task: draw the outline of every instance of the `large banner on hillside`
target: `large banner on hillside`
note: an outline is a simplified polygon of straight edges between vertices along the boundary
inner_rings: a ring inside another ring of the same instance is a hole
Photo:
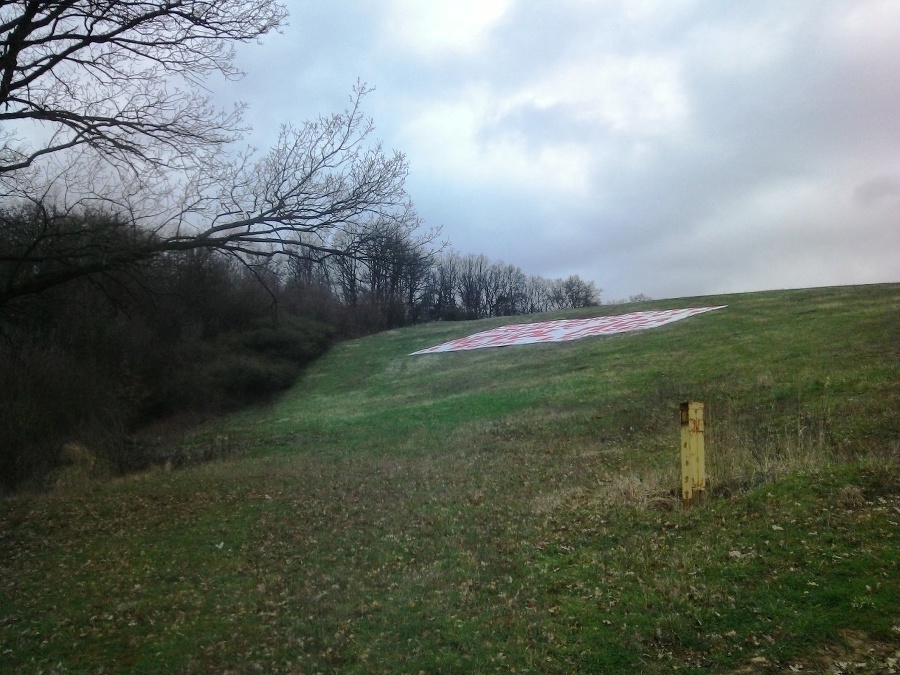
[[[521,324],[512,324],[485,331],[414,352],[410,355],[417,355],[536,343],[569,341],[591,336],[599,336],[653,328],[684,319],[697,314],[721,309],[726,306],[706,307],[636,312],[621,315]]]

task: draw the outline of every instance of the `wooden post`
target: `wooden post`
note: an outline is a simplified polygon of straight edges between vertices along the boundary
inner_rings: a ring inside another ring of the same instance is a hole
[[[690,401],[681,404],[681,453],[682,475],[682,495],[684,507],[691,507],[703,501],[706,486],[704,444],[704,403]]]

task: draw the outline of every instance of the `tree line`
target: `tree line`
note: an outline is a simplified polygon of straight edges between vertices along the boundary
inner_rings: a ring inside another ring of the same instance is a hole
[[[346,319],[341,327],[347,334],[360,334],[427,321],[471,319],[536,313],[599,305],[601,292],[592,281],[584,281],[576,274],[564,279],[552,279],[526,274],[518,267],[477,254],[464,254],[447,249],[448,245],[435,246],[433,233],[424,236],[406,223],[381,223],[361,234],[358,241],[346,247],[354,250],[354,255],[329,258],[319,262],[292,260],[287,265],[287,277],[293,286],[312,293],[318,298],[328,297],[339,306]]]
[[[128,471],[158,461],[156,445],[137,442],[137,432],[173,419],[189,420],[262,400],[294,382],[301,369],[337,339],[418,322],[526,313],[599,302],[599,290],[575,276],[559,281],[526,276],[515,266],[449,251],[438,243],[439,232],[425,228],[405,188],[409,165],[403,153],[382,147],[362,106],[372,88],[357,82],[343,111],[302,122],[284,124],[268,152],[241,149],[243,104],[228,110],[217,108],[208,92],[210,78],[241,76],[234,63],[234,44],[254,42],[285,24],[287,9],[276,0],[137,0],[26,0],[0,3],[0,488],[39,482],[71,458],[73,442],[110,472]]]
[[[91,450],[109,473],[122,473],[167,461],[156,444],[139,441],[169,427],[177,429],[212,415],[264,400],[293,385],[303,368],[337,340],[424,321],[467,319],[538,312],[598,304],[599,290],[576,276],[554,280],[525,275],[518,267],[476,255],[445,251],[410,221],[382,221],[343,236],[341,246],[353,255],[264,258],[252,263],[219,250],[203,248],[168,251],[86,273],[99,239],[105,252],[151,248],[154,233],[118,214],[100,211],[63,211],[32,203],[0,206],[0,278],[23,285],[30,279],[62,278],[69,264],[78,266],[80,273],[35,292],[17,294],[0,304],[0,489],[42,481],[67,460],[66,447],[74,441]]]

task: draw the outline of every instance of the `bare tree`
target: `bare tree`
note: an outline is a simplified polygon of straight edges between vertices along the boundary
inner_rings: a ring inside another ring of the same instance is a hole
[[[469,254],[459,258],[456,266],[458,270],[457,285],[457,291],[460,301],[460,306],[469,318],[479,318],[487,316],[487,304],[485,294],[486,290],[487,274],[490,262],[484,255]]]
[[[459,255],[451,251],[439,257],[433,262],[423,290],[423,302],[427,307],[427,315],[434,320],[455,317],[458,312],[458,305],[456,297],[456,290],[460,273],[459,266]]]
[[[593,281],[584,281],[577,275],[571,275],[561,283],[567,307],[576,308],[595,306],[599,304],[601,291],[596,286]]]
[[[110,0],[4,0],[0,5],[0,120],[4,125],[0,161],[0,174],[14,173],[33,166],[39,159],[79,146],[91,147],[98,156],[139,171],[154,166],[175,166],[193,161],[234,138],[239,129],[240,111],[216,112],[199,85],[214,71],[231,78],[239,75],[233,64],[233,43],[255,40],[281,25],[286,17],[285,8],[273,0],[173,0],[153,2]],[[47,130],[37,142],[29,144],[17,137],[24,129],[9,130],[9,122],[38,124]],[[172,75],[194,87],[172,87]]]
[[[518,267],[501,262],[497,262],[492,264],[488,271],[488,282],[486,287],[490,289],[488,309],[491,316],[509,316],[526,313],[525,303],[526,295],[526,276]]]
[[[26,0],[0,3],[0,199],[6,209],[25,203],[39,215],[34,227],[8,230],[0,240],[0,304],[84,276],[121,268],[173,251],[215,248],[248,263],[280,256],[321,261],[331,256],[353,256],[355,251],[339,246],[342,231],[358,231],[371,223],[408,218],[413,209],[403,186],[409,168],[402,153],[387,153],[370,140],[374,125],[361,111],[361,101],[369,89],[362,83],[355,87],[347,110],[296,126],[284,125],[274,147],[257,160],[250,151],[234,156],[227,147],[241,136],[241,106],[227,112],[215,110],[201,88],[204,78],[214,73],[234,78],[233,44],[256,39],[280,26],[287,13],[274,0],[170,0],[163,2],[107,0]],[[98,212],[115,215],[96,224],[84,215]]]
[[[368,322],[367,329],[395,327],[420,320],[426,293],[426,288],[436,253],[430,247],[438,232],[433,230],[421,231],[419,219],[412,213],[386,221],[373,222],[355,232],[344,231],[336,242],[345,250],[352,251],[352,256],[334,256],[328,264],[337,283],[336,289],[345,305],[360,309],[362,319]]]
[[[525,314],[549,312],[551,308],[550,300],[551,288],[551,283],[548,279],[538,276],[533,275],[527,277],[524,290],[523,307]]]

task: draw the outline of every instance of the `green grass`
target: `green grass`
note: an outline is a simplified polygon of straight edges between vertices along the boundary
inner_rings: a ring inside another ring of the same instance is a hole
[[[900,635],[900,284],[673,300],[593,309],[594,313],[719,304],[729,307],[645,332],[566,343],[409,357],[409,352],[502,323],[506,320],[435,324],[394,331],[337,346],[276,404],[228,418],[184,441],[189,448],[227,447],[231,458],[177,471],[156,470],[133,477],[0,501],[0,670],[11,672],[542,672],[790,672],[892,672]],[[678,500],[678,406],[689,398],[707,403],[708,500],[687,511]]]

